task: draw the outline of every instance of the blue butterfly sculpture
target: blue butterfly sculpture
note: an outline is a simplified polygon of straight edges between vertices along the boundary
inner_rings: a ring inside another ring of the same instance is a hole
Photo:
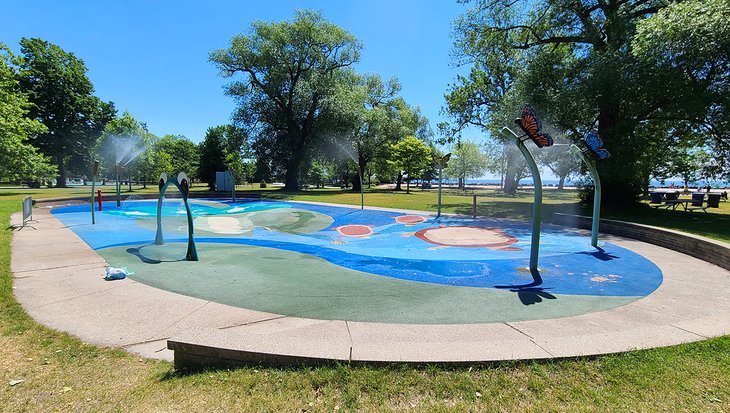
[[[609,151],[603,147],[603,142],[602,140],[596,131],[590,131],[581,139],[590,152],[597,156],[599,159],[604,160],[611,156]]]

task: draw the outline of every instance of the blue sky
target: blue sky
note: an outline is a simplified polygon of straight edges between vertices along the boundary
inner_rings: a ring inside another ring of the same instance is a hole
[[[155,135],[181,134],[198,143],[208,127],[228,122],[235,103],[223,94],[222,86],[227,82],[206,59],[211,50],[226,47],[233,36],[246,32],[253,20],[274,21],[291,19],[296,8],[320,9],[327,19],[353,33],[365,45],[356,69],[361,72],[378,73],[385,78],[396,76],[403,85],[402,94],[411,105],[419,105],[434,127],[441,119],[439,112],[444,103],[443,95],[460,70],[453,66],[451,21],[467,8],[454,0],[428,1],[407,0],[385,1],[289,1],[279,0],[257,1],[70,1],[6,2],[3,6],[3,23],[0,27],[0,40],[17,53],[21,37],[40,37],[72,52],[85,61],[99,98],[113,101],[120,112],[127,110],[146,124]],[[473,138],[484,139],[475,132]]]

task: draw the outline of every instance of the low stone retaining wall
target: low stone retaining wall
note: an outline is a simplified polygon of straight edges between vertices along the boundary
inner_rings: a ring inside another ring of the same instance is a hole
[[[730,244],[683,232],[646,225],[615,220],[601,219],[600,224],[600,232],[631,238],[663,247],[709,262],[730,271]],[[553,224],[586,229],[591,229],[592,221],[591,217],[568,214],[554,213]]]

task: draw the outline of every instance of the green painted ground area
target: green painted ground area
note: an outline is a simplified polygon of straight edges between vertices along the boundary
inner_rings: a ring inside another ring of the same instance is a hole
[[[607,297],[564,295],[524,292],[518,293],[488,288],[457,287],[408,281],[380,276],[344,268],[306,254],[269,248],[239,245],[199,243],[198,248],[202,261],[196,262],[183,261],[185,244],[114,247],[97,251],[110,265],[127,267],[136,274],[129,278],[157,288],[233,306],[279,314],[309,318],[392,323],[435,324],[483,323],[556,318],[609,309],[632,302],[640,297]]]

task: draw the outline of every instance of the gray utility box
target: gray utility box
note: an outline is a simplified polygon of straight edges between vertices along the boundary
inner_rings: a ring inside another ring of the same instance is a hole
[[[220,171],[216,173],[216,180],[215,191],[232,191],[234,183],[233,177],[231,173],[227,171]]]

